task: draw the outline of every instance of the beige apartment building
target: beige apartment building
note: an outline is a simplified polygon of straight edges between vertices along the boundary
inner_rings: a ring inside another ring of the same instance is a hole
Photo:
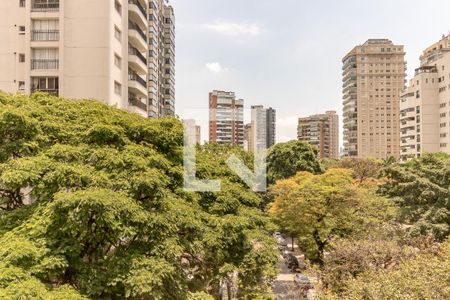
[[[371,157],[383,159],[390,156],[399,157],[400,153],[400,129],[399,112],[400,94],[405,85],[406,67],[404,46],[395,44],[387,39],[370,39],[362,45],[357,46],[348,53],[343,59],[343,102],[344,146],[344,156],[362,158]]]
[[[297,134],[298,140],[306,142],[314,146],[319,150],[319,154],[321,158],[339,158],[339,118],[335,111],[328,111],[324,114],[313,115],[303,118],[299,118]]]
[[[244,118],[243,114],[244,100],[240,99],[236,99],[236,96],[234,92],[219,91],[215,90],[209,94],[209,142],[213,143],[239,145],[239,146],[244,147]]]
[[[167,4],[167,0],[150,0],[149,3],[149,99],[149,117],[175,116],[175,19],[173,7]]]
[[[420,67],[416,69],[414,78],[410,81],[409,85],[402,93],[400,106],[401,118],[401,158],[404,162],[414,157],[418,157],[424,153],[441,152],[450,153],[450,36],[443,36],[441,40],[427,48],[420,57]]]
[[[20,92],[30,94],[36,91],[43,91],[66,98],[77,99],[89,98],[99,100],[110,105],[146,116],[160,116],[151,113],[157,109],[151,108],[154,104],[149,98],[153,91],[153,86],[149,82],[155,81],[155,71],[150,54],[151,30],[152,20],[149,16],[153,11],[148,5],[156,1],[129,0],[94,1],[89,0],[1,0],[0,6],[0,90],[12,93]],[[167,27],[171,28],[172,20],[160,16],[157,22],[163,22],[163,37]],[[167,89],[165,83],[158,91]],[[157,58],[164,62],[165,55]],[[159,81],[165,76],[157,76]],[[164,49],[158,54],[165,54]],[[160,101],[165,102],[163,96]]]

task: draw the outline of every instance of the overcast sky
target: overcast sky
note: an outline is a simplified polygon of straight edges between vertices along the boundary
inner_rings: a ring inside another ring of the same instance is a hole
[[[439,39],[450,30],[450,0],[444,0],[287,0],[171,0],[176,16],[176,112],[183,118],[188,116],[187,111],[198,108],[207,108],[209,91],[216,89],[236,92],[237,96],[245,100],[245,107],[258,104],[277,109],[277,140],[280,142],[296,138],[297,117],[333,110],[342,111],[341,74],[341,58],[356,45],[364,43],[368,38],[390,38],[394,43],[406,45],[409,77],[418,65],[419,56],[422,50]],[[202,123],[202,139],[207,139],[206,123]]]

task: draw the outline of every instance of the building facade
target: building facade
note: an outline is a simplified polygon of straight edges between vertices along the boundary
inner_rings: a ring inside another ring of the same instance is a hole
[[[402,93],[400,106],[401,120],[401,160],[406,161],[415,157],[418,157],[424,153],[443,152],[450,153],[450,36],[443,36],[441,40],[427,48],[420,57],[420,67],[416,69],[415,76],[410,82],[407,88]]]
[[[165,0],[150,0],[149,3],[149,93],[149,116],[152,117],[175,116],[175,19],[173,7],[167,4]]]
[[[36,91],[41,91],[71,99],[82,99],[87,98],[96,99],[110,105],[146,116],[151,115],[153,102],[149,102],[149,95],[152,91],[153,69],[149,50],[150,30],[148,1],[140,0],[122,0],[102,1],[80,0],[5,0],[0,2],[0,66],[0,90],[11,93],[20,92],[30,94]],[[161,21],[170,23],[166,18],[160,17]]]
[[[265,109],[262,105],[251,106],[251,123],[249,128],[250,132],[247,137],[248,151],[255,152],[259,150],[264,150],[269,148],[275,144],[276,132],[276,111],[272,108]]]
[[[194,144],[200,145],[201,143],[201,126],[197,125],[195,120],[191,119],[186,119],[188,120],[183,120],[184,128],[184,132],[187,137],[191,143],[196,143]]]
[[[214,143],[238,145],[239,146],[244,147],[244,122],[243,111],[244,101],[241,99],[236,99],[235,93],[215,90],[209,94],[209,142]]]
[[[343,59],[343,90],[344,156],[362,158],[371,157],[383,159],[390,156],[399,157],[400,153],[400,129],[399,112],[400,94],[405,85],[406,68],[404,46],[395,44],[387,39],[370,39],[366,42],[352,49]]]
[[[339,118],[335,111],[328,111],[324,114],[318,114],[303,118],[299,118],[297,134],[298,140],[306,142],[314,146],[319,150],[319,154],[321,158],[339,158]]]

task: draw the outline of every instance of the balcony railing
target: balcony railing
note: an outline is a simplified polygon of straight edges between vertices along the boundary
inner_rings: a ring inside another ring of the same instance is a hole
[[[43,92],[48,94],[51,95],[55,96],[59,96],[59,90],[57,89],[46,89],[32,88],[31,93],[39,92]]]
[[[32,41],[58,41],[59,39],[59,30],[32,30]]]
[[[129,28],[130,30],[134,30],[138,32],[141,37],[143,38],[146,43],[147,43],[147,39],[146,35],[139,26],[131,22],[129,22]]]
[[[31,62],[31,69],[34,70],[57,70],[59,67],[59,59],[32,59]]]
[[[147,60],[142,53],[137,50],[137,49],[133,47],[129,47],[129,54],[137,56],[146,66],[147,64]]]
[[[138,0],[128,0],[129,4],[133,4],[137,6],[145,18],[148,18],[146,17],[147,13],[146,15],[146,10]]]
[[[133,95],[129,95],[129,102],[130,104],[139,108],[146,111],[148,107],[147,104],[144,103],[138,99],[137,98],[137,97]]]
[[[135,81],[137,82],[145,88],[147,88],[146,80],[139,76],[138,74],[134,73],[129,73],[128,75],[128,79],[131,81]]]
[[[60,5],[59,0],[49,0],[45,1],[41,0],[40,1],[34,0],[32,4],[31,10],[37,12],[55,12],[59,11],[59,9]]]

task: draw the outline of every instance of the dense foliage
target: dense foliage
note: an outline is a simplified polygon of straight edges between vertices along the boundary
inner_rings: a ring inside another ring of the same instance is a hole
[[[181,122],[174,119],[150,120],[109,107],[94,101],[70,101],[36,93],[31,97],[0,94],[0,270],[0,299],[32,298],[47,299],[118,298],[141,299],[208,299],[207,294],[218,295],[221,282],[226,282],[230,274],[238,274],[239,295],[251,297],[265,292],[275,273],[274,267],[276,260],[272,239],[267,233],[271,223],[258,208],[261,201],[260,197],[248,189],[225,165],[228,154],[233,153],[246,161],[251,161],[251,157],[240,149],[224,146],[209,145],[197,151],[197,176],[201,178],[221,178],[223,191],[216,193],[188,193],[183,190],[182,144],[183,138]]]
[[[277,180],[286,179],[295,175],[300,171],[304,171],[312,173],[320,173],[324,170],[317,156],[319,151],[314,147],[305,142],[304,142],[294,140],[284,143],[277,144],[269,149],[267,160],[267,174],[269,183],[275,183]]]
[[[370,191],[358,185],[354,184],[351,170],[332,168],[323,174],[317,175],[306,172],[301,172],[289,179],[277,182],[273,189],[275,200],[270,210],[275,220],[285,232],[288,232],[297,237],[301,246],[308,257],[314,261],[322,263],[324,253],[330,241],[334,237],[346,236],[383,221],[391,209],[390,203],[385,199],[379,197]]]
[[[410,231],[413,236],[431,234],[440,240],[445,240],[450,232],[450,155],[441,153],[437,154],[426,154],[403,165],[397,164],[392,164],[385,168],[382,173],[387,180],[385,184],[380,187],[380,193],[392,198],[401,209],[401,214],[400,221],[406,225],[411,226]]]
[[[319,300],[335,300],[339,299],[350,300],[381,299],[396,299],[400,300],[423,299],[438,300],[450,298],[450,288],[448,275],[450,274],[450,241],[445,241],[440,247],[439,251],[429,251],[420,254],[411,259],[407,259],[401,262],[398,266],[391,268],[384,268],[382,265],[377,268],[370,268],[355,278],[349,279],[343,283],[343,292],[339,295],[328,293],[320,295]]]

